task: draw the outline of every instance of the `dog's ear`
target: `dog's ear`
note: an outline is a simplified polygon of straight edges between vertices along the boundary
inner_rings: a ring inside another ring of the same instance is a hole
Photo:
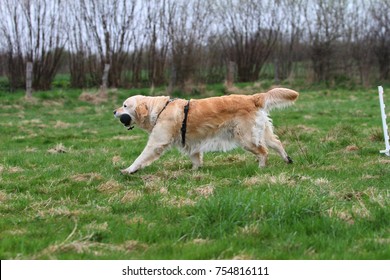
[[[148,115],[149,114],[147,105],[145,103],[141,103],[135,108],[135,112],[136,116],[140,123],[146,122],[145,121]]]

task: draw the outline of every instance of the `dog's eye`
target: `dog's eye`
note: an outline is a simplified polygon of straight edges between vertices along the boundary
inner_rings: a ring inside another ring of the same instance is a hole
[[[126,108],[128,106],[125,104],[122,106]]]

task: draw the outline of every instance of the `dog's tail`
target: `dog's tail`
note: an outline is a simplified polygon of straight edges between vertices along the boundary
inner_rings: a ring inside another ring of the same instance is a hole
[[[283,108],[292,105],[299,95],[296,91],[290,89],[284,88],[274,88],[265,93],[261,93],[257,94],[254,95],[254,100],[257,107],[261,107],[263,108],[268,112],[275,108]]]

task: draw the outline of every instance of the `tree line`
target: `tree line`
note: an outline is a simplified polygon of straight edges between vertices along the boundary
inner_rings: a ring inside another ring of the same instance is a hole
[[[187,85],[222,82],[226,79],[228,65],[233,65],[236,82],[254,82],[265,69],[271,68],[272,78],[278,81],[300,78],[310,82],[332,82],[345,79],[367,86],[374,82],[390,81],[390,0],[180,0],[2,0],[0,11],[0,74],[8,77],[10,89],[23,88],[26,82],[26,63],[33,62],[33,89],[49,89],[58,70],[69,73],[71,87],[80,88],[100,85],[105,64],[109,64],[108,85],[112,87],[132,87],[168,85],[171,90],[177,88],[184,89]]]

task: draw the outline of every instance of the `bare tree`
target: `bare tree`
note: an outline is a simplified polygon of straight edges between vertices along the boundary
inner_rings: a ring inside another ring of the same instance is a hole
[[[379,69],[379,80],[388,80],[390,77],[390,0],[373,0],[371,3],[370,11],[373,21],[373,25],[371,31],[373,35],[373,39],[374,51],[378,61]]]
[[[238,72],[238,81],[243,82],[254,81],[258,79],[260,70],[271,54],[280,30],[280,16],[278,12],[278,1],[236,0],[223,0],[218,2],[217,12],[222,25],[221,34],[221,42],[224,48],[228,61],[233,61],[236,63]]]
[[[336,0],[332,1],[322,0],[316,0],[310,1],[306,0],[304,12],[309,39],[309,43],[311,51],[311,58],[315,75],[316,81],[330,81],[331,79],[333,66],[332,61],[335,49],[335,45],[339,39],[343,37],[343,30],[347,5],[347,0]]]
[[[70,86],[76,88],[81,88],[87,86],[87,65],[88,56],[90,55],[86,40],[87,40],[86,35],[87,34],[86,27],[83,23],[82,13],[80,13],[81,8],[79,2],[72,2],[69,4],[70,16],[70,22],[67,27],[69,31],[69,49],[70,53],[69,58]]]
[[[62,2],[59,0],[52,1],[46,0],[38,0],[34,1],[28,0],[4,0],[0,8],[0,13],[3,19],[0,24],[0,29],[7,42],[8,64],[8,74],[11,86],[12,88],[22,87],[25,83],[25,69],[27,60],[33,62],[33,88],[38,89],[48,89],[57,71],[67,38],[66,34],[62,28],[62,24],[64,19],[63,14],[57,12],[62,9]]]
[[[349,7],[347,15],[348,20],[345,22],[348,26],[345,36],[348,37],[349,45],[344,46],[345,51],[350,51],[350,57],[355,62],[360,83],[365,86],[368,86],[370,82],[370,74],[372,70],[373,60],[371,28],[372,21],[369,14],[369,5],[367,1],[363,0],[352,0]]]
[[[190,1],[168,1],[169,13],[169,21],[167,26],[170,43],[171,65],[171,74],[170,87],[178,86],[179,88],[184,89],[186,83],[192,84],[198,80],[201,62],[203,58],[203,49],[208,37],[211,23],[211,19],[210,14],[212,1],[192,0]]]
[[[276,76],[281,80],[291,77],[293,70],[293,63],[299,59],[304,59],[305,55],[301,50],[304,31],[304,18],[302,17],[304,6],[304,0],[283,0],[281,3],[281,8],[280,12],[282,13],[283,17],[282,25],[280,35],[277,42],[276,50],[274,54],[274,59]]]
[[[146,16],[145,22],[146,44],[146,69],[147,69],[150,86],[153,88],[156,86],[162,85],[166,82],[165,75],[165,71],[167,66],[168,54],[170,43],[170,36],[168,36],[168,25],[172,20],[172,6],[173,4],[166,0],[145,0]]]
[[[105,64],[110,64],[109,81],[109,86],[116,86],[120,85],[123,68],[135,38],[134,33],[135,27],[137,23],[135,19],[137,0],[116,0],[106,1],[80,0],[79,4],[74,4],[81,14],[77,21],[81,20],[84,26],[77,27],[85,32],[85,38],[74,38],[77,45],[81,43],[88,49],[87,51],[90,62],[90,70],[95,79],[100,81],[102,76]],[[80,51],[82,46],[78,46]]]

